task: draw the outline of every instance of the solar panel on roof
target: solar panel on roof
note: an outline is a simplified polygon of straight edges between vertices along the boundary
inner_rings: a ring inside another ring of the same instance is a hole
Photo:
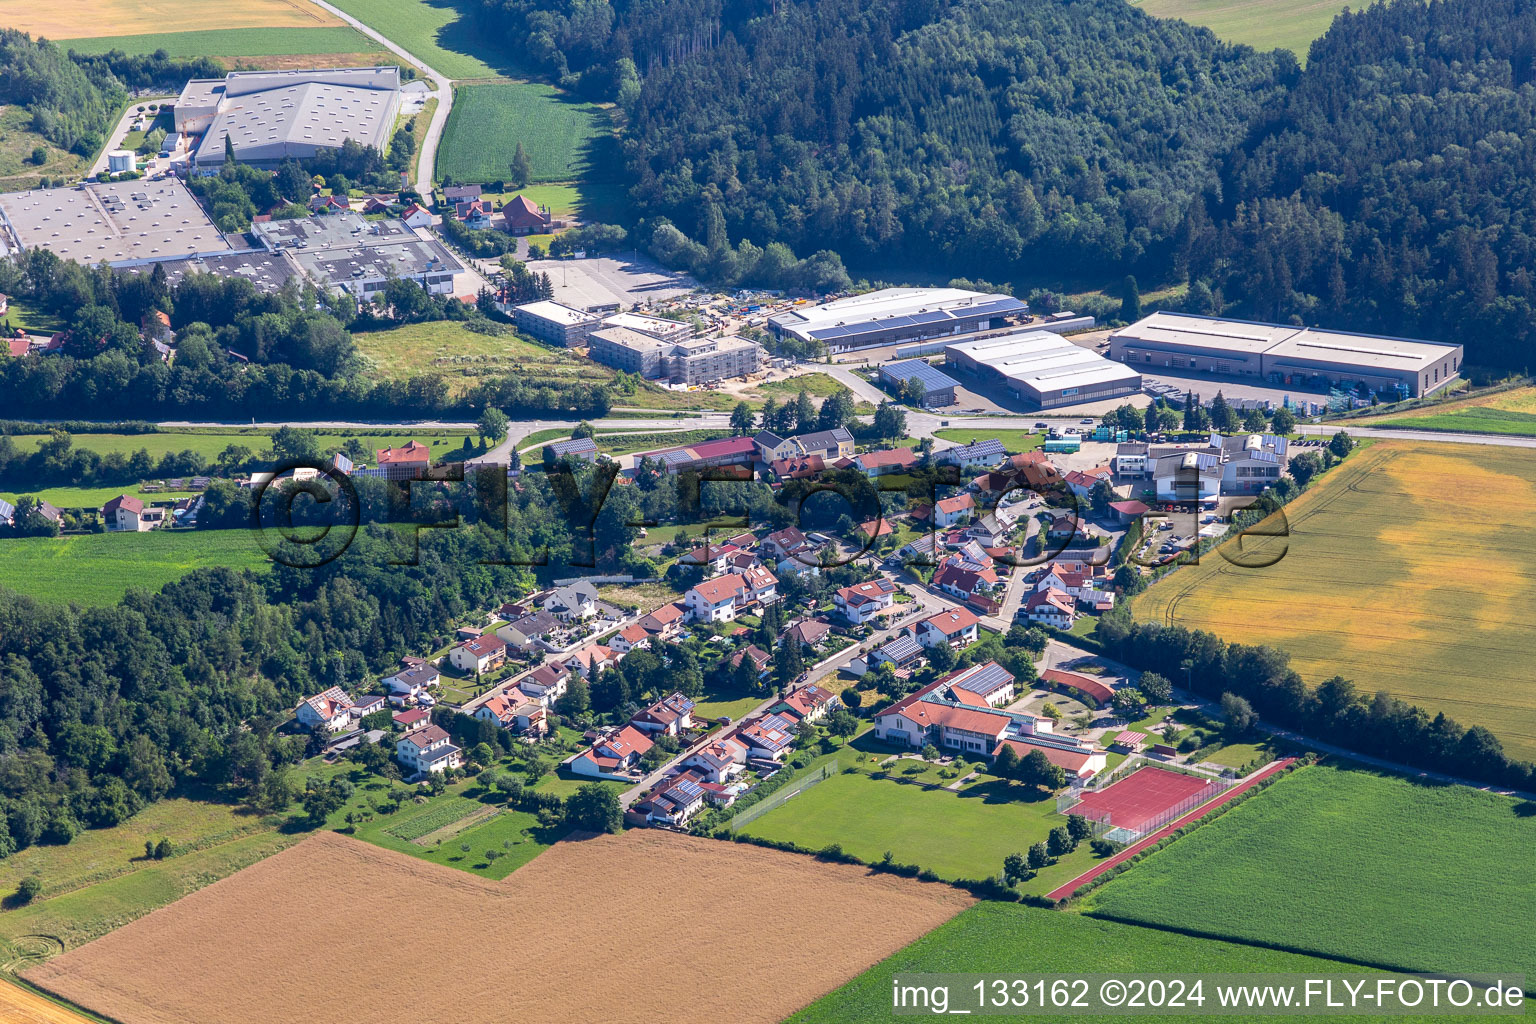
[[[994,662],[988,662],[971,675],[961,679],[956,680],[956,684],[969,691],[986,696],[1011,683],[1014,677],[1005,669]]]

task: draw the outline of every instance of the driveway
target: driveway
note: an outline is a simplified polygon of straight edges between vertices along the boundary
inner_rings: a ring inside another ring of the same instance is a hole
[[[166,97],[146,97],[134,99],[107,139],[87,173],[87,176],[99,174],[107,168],[107,154],[113,150],[119,148],[123,139],[129,131],[131,124],[141,116],[152,122],[155,118],[146,111],[144,115],[139,114],[138,107],[154,103],[163,104],[176,101],[175,95]]]

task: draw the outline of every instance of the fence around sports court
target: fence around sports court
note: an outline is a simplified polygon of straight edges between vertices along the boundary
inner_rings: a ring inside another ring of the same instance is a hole
[[[814,770],[735,815],[730,819],[729,827],[733,834],[760,816],[781,805],[794,796],[840,771],[840,764],[835,760]]]
[[[1086,789],[1076,789],[1057,796],[1057,812],[1064,815],[1076,814],[1090,821],[1094,837],[1104,837],[1121,843],[1132,842],[1159,829],[1205,803],[1216,798],[1240,780],[1209,776],[1197,772],[1186,770],[1177,773],[1202,779],[1213,787],[1192,794],[1150,818],[1142,820],[1133,828],[1121,826],[1113,820],[1114,811],[1107,809],[1081,808],[1081,802]],[[1138,767],[1155,767],[1159,770],[1166,770],[1172,766],[1148,764]],[[1090,792],[1099,792],[1110,787],[1106,786]]]

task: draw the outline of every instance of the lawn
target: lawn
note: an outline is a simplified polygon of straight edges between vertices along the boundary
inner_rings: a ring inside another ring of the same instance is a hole
[[[1003,794],[1023,791],[1000,781],[979,785],[958,794],[856,773],[840,773],[806,790],[746,826],[743,833],[819,849],[834,843],[865,861],[878,861],[889,850],[897,862],[918,864],[947,880],[986,878],[1001,872],[1004,857],[1044,840],[1052,827],[1065,824],[1065,818],[1055,814],[1055,799],[1034,800],[1011,799]],[[1044,893],[1089,868],[1094,860],[1086,844],[1024,885],[1026,891]]]
[[[328,27],[300,28],[225,28],[197,31],[94,37],[65,40],[67,47],[83,54],[94,54],[117,50],[132,54],[149,54],[162,49],[173,59],[202,56],[221,57],[249,57],[290,55],[371,53],[382,49],[378,44],[349,26],[333,25]]]
[[[102,606],[116,603],[131,586],[155,590],[195,569],[218,566],[260,569],[270,564],[266,554],[251,535],[243,530],[212,530],[121,534],[93,534],[55,538],[20,538],[1,541],[4,563],[0,568],[0,585],[44,601]]]
[[[19,105],[0,106],[0,191],[19,191],[36,187],[41,176],[58,177],[77,177],[83,174],[90,164],[87,160],[57,146],[32,130],[32,117],[27,109]],[[47,155],[43,165],[35,165],[30,161],[33,150],[40,145]],[[28,326],[13,308],[9,318],[13,326]]]
[[[1300,770],[1139,864],[1087,897],[1086,908],[1114,918],[1269,943],[1411,971],[1536,973],[1536,946],[1530,942],[1530,923],[1536,912],[1536,889],[1531,884],[1531,850],[1536,847],[1536,819],[1527,803],[1459,786],[1431,786],[1363,770],[1318,766]]]
[[[952,427],[935,430],[934,436],[963,445],[977,441],[995,438],[1001,443],[1007,452],[1015,454],[1036,450],[1044,443],[1044,433],[1024,430],[993,429],[983,430],[976,428]]]
[[[446,377],[452,395],[463,394],[481,377],[517,374],[533,382],[557,385],[580,379],[594,384],[612,381],[615,372],[564,349],[556,349],[525,341],[511,334],[495,337],[471,331],[452,321],[435,321],[353,335],[358,352],[366,359],[370,374],[380,379],[403,380],[422,374],[436,373]]]
[[[1536,387],[1525,387],[1477,398],[1424,407],[1389,417],[1364,418],[1351,422],[1371,427],[1530,436],[1536,436]]]
[[[0,491],[0,497],[13,503],[22,495],[32,496],[48,502],[61,509],[98,509],[107,501],[122,494],[137,495],[141,493],[136,483],[111,486],[91,487],[72,487],[66,486]],[[193,493],[188,491],[162,491],[142,496],[150,503],[178,500]]]
[[[1347,4],[1346,0],[1143,0],[1137,5],[1149,14],[1164,18],[1175,18],[1208,28],[1226,42],[1250,45],[1261,50],[1281,48],[1290,50],[1305,64],[1311,42],[1325,32],[1334,18]]]
[[[533,788],[535,792],[553,794],[567,799],[578,790],[581,786],[594,781],[618,787],[621,792],[630,786],[621,780],[600,780],[571,774],[561,768],[544,775]]]
[[[7,311],[0,321],[5,327],[19,329],[38,334],[51,334],[64,328],[66,322],[61,318],[34,308],[24,299],[13,298],[9,300]],[[0,124],[9,113],[8,109],[4,115],[0,115]],[[7,136],[10,130],[6,128]]]
[[[1536,679],[1529,670],[1529,625],[1536,620],[1536,547],[1528,543],[1536,518],[1536,451],[1382,440],[1357,453],[1284,509],[1290,537],[1244,539],[1245,558],[1284,554],[1267,569],[1233,566],[1218,552],[1207,553],[1198,566],[1177,569],[1134,599],[1131,610],[1136,619],[1209,630],[1226,640],[1277,646],[1290,653],[1293,665],[1312,686],[1340,674],[1366,693],[1383,690],[1463,723],[1488,726],[1517,758],[1536,757]]]
[[[339,0],[334,5],[377,31],[438,72],[454,80],[486,79],[519,72],[511,51],[495,41],[503,38],[501,33],[483,30],[474,20],[478,5],[468,0]]]
[[[270,448],[270,431],[251,429],[226,428],[210,430],[172,430],[129,434],[101,433],[71,434],[73,448],[90,450],[100,455],[119,454],[127,456],[144,449],[155,461],[167,454],[191,450],[211,462],[229,445],[245,447],[258,457]],[[463,435],[435,429],[410,432],[319,432],[314,436],[322,453],[329,454],[353,437],[374,449],[404,444],[412,439],[444,451],[459,448]],[[51,436],[44,433],[12,435],[12,443],[19,452],[29,453],[35,450]],[[434,458],[440,457],[443,452],[434,451]]]
[[[530,184],[522,188],[499,193],[482,194],[494,200],[499,208],[517,195],[521,195],[533,202],[547,207],[556,219],[574,216],[584,220],[611,223],[621,219],[626,201],[625,191],[619,183],[608,181],[579,181],[575,182]],[[539,244],[547,248],[554,235],[531,235],[526,237],[530,244]]]
[[[884,1024],[894,1019],[892,1005],[893,979],[900,975],[990,973],[1011,977],[1022,973],[1075,976],[1091,973],[1165,977],[1200,972],[1292,974],[1298,976],[1369,972],[1312,957],[1220,941],[1196,938],[1012,904],[983,901],[789,1018],[788,1024]],[[996,1021],[1062,1021],[1089,1024],[1141,1021],[1144,1017],[1128,1015],[1044,1013],[1037,1009],[1029,1015],[991,1016]],[[1287,1015],[1286,1021],[1344,1021],[1343,1016]],[[1166,1021],[1193,1020],[1194,1016],[1170,1015],[1157,1018]],[[951,1001],[951,1010],[967,1007]]]
[[[592,147],[609,129],[607,112],[595,104],[572,101],[552,86],[529,82],[502,82],[464,86],[456,89],[453,106],[439,153],[440,174],[459,182],[490,182],[506,180],[516,145],[520,142],[530,162],[532,182],[566,182],[587,177],[590,169],[600,169],[592,160]]]
[[[382,816],[357,828],[354,836],[376,845],[445,866],[467,871],[487,878],[500,879],[548,848],[552,840],[539,825],[535,814],[505,809],[495,811],[488,817],[483,816],[485,805],[467,798],[444,796],[431,800],[424,811],[408,803],[394,815]],[[479,816],[472,827],[434,842],[424,843],[401,837],[408,834],[418,840],[431,832],[415,833],[424,827],[435,831],[473,816]],[[484,854],[495,849],[498,858],[490,860]]]

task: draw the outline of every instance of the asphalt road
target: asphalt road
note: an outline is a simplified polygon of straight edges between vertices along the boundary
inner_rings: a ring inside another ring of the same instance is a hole
[[[334,15],[408,62],[426,71],[435,86],[432,95],[438,99],[438,105],[420,146],[415,184],[419,191],[430,190],[435,177],[435,154],[453,102],[452,81],[368,25],[324,0],[311,0],[318,6]]]

